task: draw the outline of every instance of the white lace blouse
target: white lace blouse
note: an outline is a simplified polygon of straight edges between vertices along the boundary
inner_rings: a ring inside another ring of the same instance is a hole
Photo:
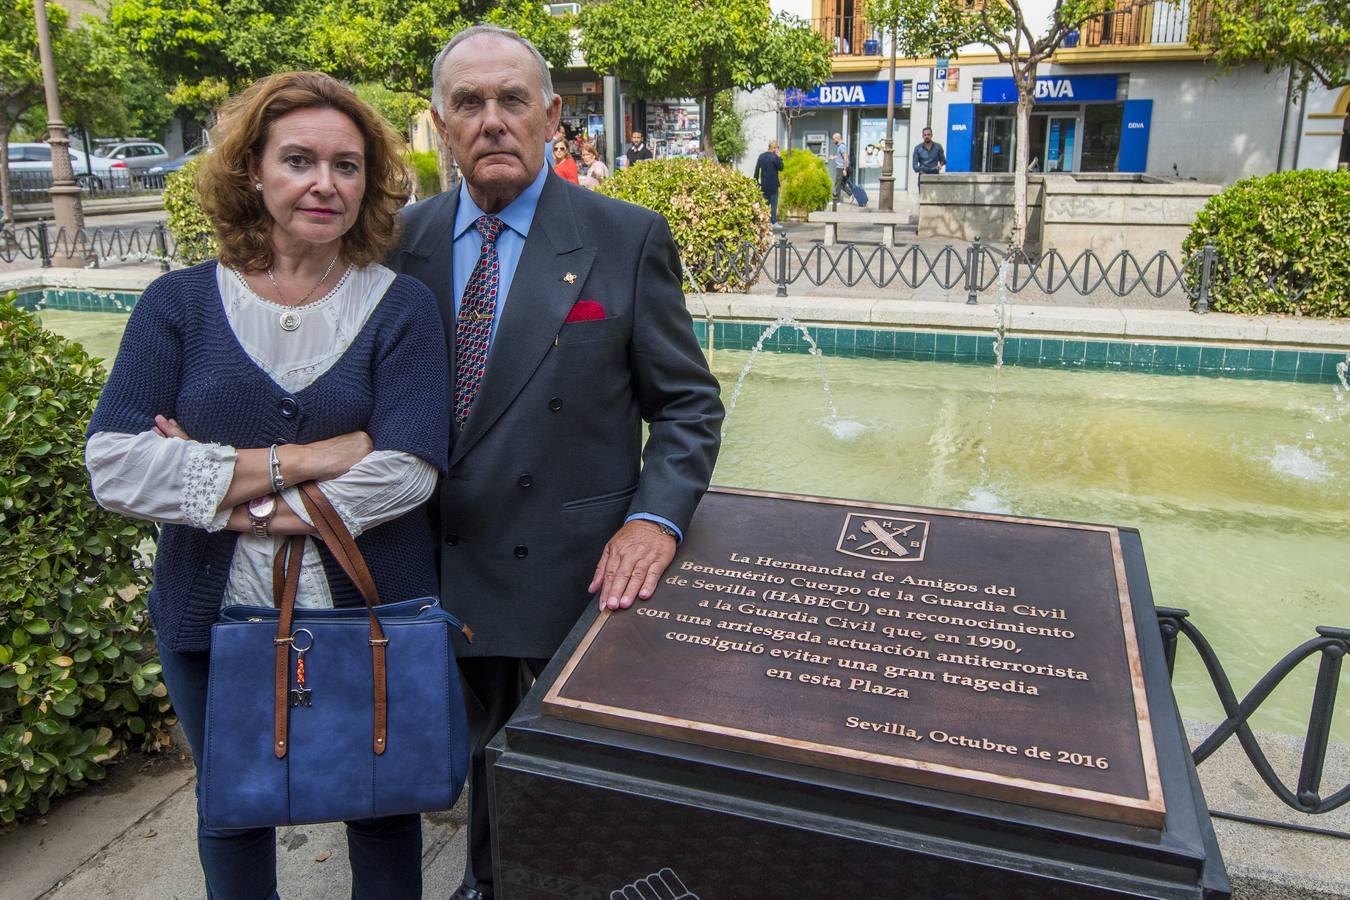
[[[233,477],[236,449],[226,445],[159,437],[153,430],[135,434],[102,431],[91,436],[86,447],[86,463],[95,493],[104,507],[125,515],[166,524],[185,524],[215,532],[226,526],[231,510],[219,508]],[[248,355],[281,387],[294,394],[312,383],[341,357],[378,305],[396,275],[382,265],[349,269],[326,296],[293,310],[300,314],[300,326],[291,332],[280,327],[280,316],[290,310],[255,294],[237,271],[217,266],[217,284],[231,328]],[[373,451],[343,475],[319,485],[353,535],[403,515],[428,499],[436,485],[436,468],[418,457],[398,451]],[[238,540],[222,604],[272,605],[271,565],[283,536],[261,538],[245,531]],[[328,584],[312,538],[306,544],[296,604],[305,608],[332,606]],[[309,521],[296,488],[288,488],[280,497],[302,520]]]

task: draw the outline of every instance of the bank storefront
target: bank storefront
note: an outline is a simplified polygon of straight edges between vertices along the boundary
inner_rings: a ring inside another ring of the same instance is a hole
[[[843,135],[848,148],[855,181],[875,197],[879,191],[883,157],[883,144],[886,134],[887,80],[829,82],[807,92],[788,91],[787,103],[792,110],[791,145],[793,149],[808,149],[830,162],[833,151],[829,136],[837,132]],[[910,109],[913,98],[911,81],[896,79],[894,136],[896,191],[905,190],[909,179],[908,149],[910,145]]]
[[[1053,75],[1038,77],[1030,126],[1030,171],[1057,172],[1144,172],[1147,164],[1153,100],[1128,100],[1129,75],[1089,74],[1085,75]],[[1012,77],[987,77],[972,80],[972,102],[947,105],[947,155],[949,172],[1011,172],[1016,158],[1016,87]]]

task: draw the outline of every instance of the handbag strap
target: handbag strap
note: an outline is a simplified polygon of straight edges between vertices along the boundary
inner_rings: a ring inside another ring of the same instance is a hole
[[[373,752],[382,755],[387,747],[387,677],[386,650],[388,642],[374,609],[380,602],[374,581],[355,541],[336,511],[314,482],[299,484],[302,500],[319,535],[344,571],[363,595],[369,619],[373,685]],[[278,759],[286,756],[289,701],[289,653],[294,641],[291,628],[304,542],[304,535],[296,535],[289,539],[274,564],[274,599],[280,612],[276,637],[276,662],[274,700],[274,753]]]
[[[299,574],[305,539],[303,535],[294,535],[288,539],[276,555],[273,568],[273,584],[274,600],[280,612],[277,635],[274,639],[275,655],[274,692],[274,754],[279,759],[286,755],[288,738],[289,680],[289,652],[292,644],[291,627],[295,598],[298,591]]]

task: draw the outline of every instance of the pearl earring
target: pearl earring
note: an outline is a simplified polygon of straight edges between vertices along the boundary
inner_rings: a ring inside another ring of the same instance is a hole
[[[260,192],[263,190],[263,184],[260,182],[255,182],[255,189]]]

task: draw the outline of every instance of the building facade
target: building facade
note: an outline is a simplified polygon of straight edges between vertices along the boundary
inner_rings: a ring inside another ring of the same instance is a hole
[[[1249,176],[1296,168],[1334,169],[1350,161],[1350,140],[1346,136],[1350,91],[1299,90],[1287,69],[1267,73],[1258,65],[1222,73],[1189,43],[1205,22],[1205,4],[1192,0],[1135,6],[1131,0],[1120,0],[1121,9],[1083,26],[1039,71],[1029,139],[1032,168],[1037,171],[1137,173],[1227,184]],[[775,9],[807,18],[834,48],[833,73],[828,83],[786,98],[769,88],[740,99],[751,147],[748,163],[769,139],[830,158],[829,135],[843,134],[855,167],[855,180],[871,192],[879,187],[889,73],[889,40],[865,20],[860,0],[776,0]],[[909,159],[925,125],[945,147],[949,172],[1010,172],[1016,157],[1016,92],[1011,70],[984,47],[971,45],[949,59],[902,59],[897,61],[894,132],[896,191],[918,192]],[[1030,18],[1036,22],[1037,2],[1023,2]]]

